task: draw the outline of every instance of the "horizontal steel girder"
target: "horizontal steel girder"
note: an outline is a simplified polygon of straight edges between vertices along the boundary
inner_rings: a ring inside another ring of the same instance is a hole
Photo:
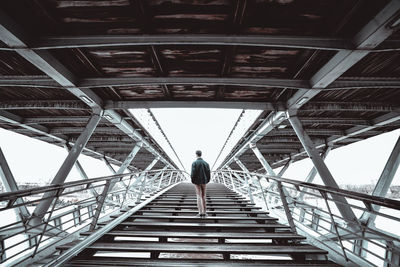
[[[60,86],[75,96],[80,99],[94,110],[103,110],[103,100],[95,93],[91,90],[77,86],[77,82],[78,78],[70,71],[63,64],[47,51],[41,50],[31,50],[27,40],[33,39],[28,33],[24,31],[22,27],[0,9],[0,40],[11,48],[17,48],[15,51],[21,56],[56,82]],[[117,112],[110,110],[104,110],[104,117],[131,138],[136,141],[142,141],[147,149],[156,156],[160,156],[167,165],[174,166],[169,162],[163,158],[159,151],[158,151],[146,140],[144,140],[143,136],[134,129],[130,123],[120,116]]]
[[[149,85],[172,85],[176,84],[185,85],[192,85],[196,84],[203,85],[226,85],[252,87],[252,89],[257,89],[257,87],[263,87],[299,89],[304,89],[319,92],[319,89],[313,89],[308,80],[288,79],[257,78],[213,77],[120,77],[118,78],[85,78],[76,83],[77,87],[85,89],[89,88],[93,89],[110,86],[126,86]],[[361,78],[359,79],[341,79],[333,82],[326,88],[330,90],[352,89],[371,88],[396,88],[400,87],[400,79],[392,78]],[[41,87],[62,88],[62,86],[46,76],[2,76],[0,79],[0,87]]]
[[[6,101],[0,101],[0,109],[12,110],[29,109],[55,110],[59,109],[78,110],[91,110],[89,106],[87,106],[84,102],[77,100],[27,100],[29,101],[23,100],[10,100]]]
[[[283,103],[261,102],[255,102],[233,101],[192,101],[194,100],[186,101],[164,101],[108,101],[104,104],[106,109],[123,109],[164,108],[211,108],[234,109],[261,110],[284,110]]]
[[[309,90],[299,89],[286,103],[286,107],[290,110],[295,110],[299,109],[308,102],[321,91],[328,88],[333,87],[335,83],[344,81],[342,79],[337,80],[342,74],[353,66],[370,52],[366,51],[343,50],[338,52],[323,66],[313,75],[309,82],[312,87],[318,90]],[[395,17],[400,9],[400,1],[396,0],[392,0],[371,20],[353,37],[352,42],[356,45],[357,49],[372,49],[376,47],[389,37],[395,30],[393,27],[388,27]],[[220,166],[222,168],[234,158],[241,154],[245,150],[249,143],[254,143],[270,132],[276,125],[281,123],[279,112],[276,113],[271,113],[268,117],[248,139],[248,141],[239,146],[236,150],[231,152],[226,158]],[[261,133],[259,129],[264,129]]]
[[[334,136],[328,137],[324,142],[319,142],[314,139],[313,140],[316,145],[316,148],[324,148],[328,143],[331,147],[335,145],[335,143],[355,138],[353,136],[367,132],[379,127],[395,122],[400,120],[400,112],[390,112],[390,113],[383,115],[371,120],[371,125],[367,126],[356,126],[352,127],[347,130],[345,130],[343,135],[339,136]],[[277,166],[285,162],[291,158],[288,157],[273,163],[272,166]],[[298,153],[290,156],[293,159],[302,156],[306,155],[306,151],[303,151]],[[364,139],[359,139],[362,140]]]
[[[298,90],[287,102],[288,109],[298,109],[310,100],[321,91],[332,86],[340,76],[370,53],[368,50],[373,49],[379,45],[384,41],[395,31],[395,27],[391,27],[391,25],[398,15],[400,8],[400,1],[396,0],[392,0],[352,38],[351,42],[355,45],[354,49],[339,51],[311,77],[310,82],[312,88],[319,89],[314,91],[310,90]]]
[[[238,101],[198,101],[192,100],[184,101],[180,100],[174,101],[165,101],[161,100],[143,101],[138,100],[136,101],[106,101],[104,108],[107,110],[120,109],[165,108],[213,108],[236,109],[250,109],[259,110],[282,111],[286,110],[283,102],[260,102]],[[328,111],[381,112],[396,111],[400,109],[400,106],[370,102],[309,102],[300,109],[300,111]],[[89,108],[78,100],[51,100],[45,101],[30,100],[26,101],[8,101],[0,102],[0,109],[11,110],[18,109],[44,109],[86,110]],[[41,123],[63,122],[73,122],[80,123],[89,117],[40,117],[38,118],[28,118],[25,123]],[[355,121],[362,124],[367,124],[367,120],[362,120],[358,118],[331,118],[327,119],[326,117],[316,118],[310,118],[314,121],[327,122],[332,121],[332,123],[336,122]],[[304,117],[306,123],[311,119]],[[138,132],[140,129],[136,129]]]
[[[110,47],[117,46],[170,45],[215,45],[232,46],[230,45],[241,46],[279,47],[288,48],[296,48],[313,49],[330,50],[353,49],[353,45],[348,40],[339,38],[329,37],[313,37],[291,36],[234,35],[227,35],[187,34],[179,34],[157,35],[154,34],[150,35],[106,35],[84,36],[55,36],[41,37],[32,49],[55,49],[85,47]]]
[[[30,132],[38,134],[48,138],[48,141],[52,141],[52,142],[56,141],[62,144],[66,144],[67,142],[73,145],[77,138],[69,138],[64,135],[57,135],[52,134],[48,128],[38,124],[32,125],[27,123],[24,118],[6,111],[0,110],[0,120],[4,121],[10,124],[21,127],[22,129],[26,129]],[[85,147],[83,152],[87,152],[98,156],[102,158],[106,156],[105,155],[95,150]],[[107,159],[114,162],[119,163],[120,161],[110,158]],[[132,141],[132,139],[127,137],[123,137],[125,138]],[[87,122],[89,118],[85,119],[85,123]],[[38,138],[41,139],[43,138]]]

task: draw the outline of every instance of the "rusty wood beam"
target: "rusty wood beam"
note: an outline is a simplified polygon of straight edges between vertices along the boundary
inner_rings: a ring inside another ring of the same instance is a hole
[[[236,34],[239,30],[242,23],[246,7],[247,1],[245,0],[237,0],[233,12],[232,20],[231,35],[232,33]],[[234,56],[236,51],[236,46],[227,46],[225,50],[221,73],[221,77],[226,77],[230,73],[232,65],[234,60]],[[223,85],[218,87],[216,94],[216,99],[222,99],[224,96],[226,87],[227,86]]]
[[[58,49],[82,47],[103,47],[126,46],[137,46],[150,45],[154,46],[163,45],[203,45],[244,46],[273,47],[304,49],[336,50],[350,49],[354,48],[350,41],[346,39],[334,37],[328,37],[276,36],[250,35],[216,34],[212,35],[206,34],[167,34],[163,35],[157,34],[149,35],[109,35],[63,36],[43,36],[39,38],[35,45],[30,48],[37,50],[50,49]],[[390,42],[390,47],[398,47],[399,40],[394,40]]]

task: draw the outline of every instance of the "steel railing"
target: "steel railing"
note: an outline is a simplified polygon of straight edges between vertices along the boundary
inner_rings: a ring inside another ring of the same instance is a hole
[[[346,265],[373,266],[399,266],[400,254],[400,201],[325,186],[256,173],[228,170],[212,172],[212,182],[222,183],[241,194],[250,200],[255,202],[290,225],[293,231],[306,235],[309,241],[328,251],[331,258],[337,262]],[[341,205],[349,207],[359,219],[355,221],[345,218],[337,207]]]
[[[175,183],[187,180],[187,174],[179,170],[164,169],[130,173],[70,182],[59,185],[46,186],[0,194],[0,242],[0,263],[8,265],[25,265],[46,254],[50,250],[54,250],[55,245],[71,241],[78,238],[78,233],[82,231],[93,230],[97,227],[97,223],[108,218],[112,214],[128,206],[134,206],[142,202],[144,198]],[[19,208],[25,206],[31,213],[41,200],[52,198],[52,204],[39,223],[32,223],[32,218],[23,218],[19,213]],[[48,196],[51,191],[54,195]]]

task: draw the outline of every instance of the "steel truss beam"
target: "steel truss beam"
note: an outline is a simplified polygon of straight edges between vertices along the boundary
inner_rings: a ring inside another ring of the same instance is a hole
[[[302,89],[319,92],[321,90],[311,87],[308,80],[286,79],[256,78],[245,78],[223,77],[139,77],[121,77],[119,78],[90,78],[84,79],[79,83],[79,87],[84,88],[90,88],[94,89],[98,87],[111,86],[126,86],[149,85],[160,85],[164,84],[171,85],[177,84],[188,85],[192,85],[196,84],[203,85],[230,85],[251,87],[255,89],[258,87],[266,88],[267,87],[279,88]],[[400,79],[366,79],[364,80],[341,80],[331,83],[328,89],[331,90],[368,88],[393,88],[400,87]]]
[[[335,143],[347,140],[353,140],[354,136],[370,131],[374,129],[400,120],[400,111],[398,112],[391,112],[387,114],[378,117],[372,120],[370,126],[354,126],[349,129],[344,131],[343,135],[339,136],[333,136],[329,137],[325,140],[318,140],[314,139],[315,144],[316,144],[315,148],[322,148],[326,146],[327,143],[330,146],[334,146]],[[304,156],[307,152],[303,151],[296,154],[291,155],[292,160],[297,157]],[[289,158],[285,158],[281,160],[274,163],[273,165],[278,165],[290,159]],[[364,140],[363,138],[359,140]],[[357,139],[354,141],[358,141]]]
[[[372,123],[370,121],[365,119],[357,118],[351,117],[353,118],[348,118],[342,117],[344,118],[332,117],[300,117],[299,115],[299,119],[302,121],[303,125],[322,124],[326,124],[330,125],[334,124],[341,125],[352,125],[350,126],[358,125],[362,125],[367,126],[365,125],[369,125]]]
[[[52,135],[59,134],[80,134],[84,129],[84,127],[54,127],[50,129],[50,134],[54,134]],[[110,126],[112,127],[97,127],[95,131],[96,134],[111,134],[122,135],[124,134],[120,129]]]
[[[248,46],[271,47],[294,48],[330,50],[352,49],[353,45],[349,40],[331,37],[312,37],[290,36],[270,36],[248,35],[233,35],[181,34],[177,34],[159,35],[153,34],[151,35],[106,35],[84,36],[53,36],[41,37],[32,49],[55,49],[85,47],[112,47],[116,46],[171,45],[212,45],[235,46]]]
[[[75,165],[76,170],[77,170],[80,175],[82,179],[86,180],[90,179],[89,178],[79,161],[80,160],[76,160]],[[90,185],[90,189],[91,193],[95,198],[98,197],[98,193],[95,188],[94,189],[92,185]],[[66,144],[65,147],[68,152],[68,154],[71,150],[71,146],[68,144]]]
[[[79,137],[61,166],[51,183],[53,185],[62,184],[65,180],[76,161],[89,139],[97,125],[101,119],[102,114],[94,113],[88,122],[86,127]],[[32,215],[32,217],[29,223],[34,226],[40,224],[56,195],[56,191],[51,191],[53,192],[48,192],[43,195],[43,198],[36,207]]]
[[[281,122],[286,119],[285,115],[286,116],[284,111],[280,111],[276,112],[271,112],[259,127],[251,135],[246,142],[245,142],[238,148],[236,153],[228,155],[231,158],[225,162],[221,163],[221,167],[228,166],[233,162],[235,157],[237,158],[242,154],[244,153],[251,143],[255,143],[272,130]]]
[[[226,85],[250,87],[254,90],[261,90],[256,87],[266,88],[270,87],[275,88],[284,88],[309,90],[319,92],[320,89],[312,88],[308,80],[290,79],[256,78],[215,77],[181,77],[120,77],[118,78],[86,78],[76,83],[76,86],[94,94],[94,93],[87,88],[95,89],[99,87],[116,86],[160,85],[166,84],[169,85],[179,84],[188,85],[198,84],[203,85]],[[395,78],[391,79],[373,78],[365,78],[357,80],[349,79],[342,79],[332,82],[326,89],[333,90],[361,89],[376,88],[395,88],[400,87],[400,80]],[[48,88],[51,83],[51,88],[62,88],[62,85],[45,76],[36,76],[32,77],[20,76],[2,76],[0,79],[0,87],[41,87]]]
[[[315,166],[313,166],[306,178],[304,182],[307,183],[312,183],[315,178],[316,174],[317,174],[317,170]],[[322,154],[321,156],[322,160],[325,160],[332,148],[333,147],[328,146]],[[307,190],[304,187],[303,191],[301,191],[296,200],[301,202],[302,201]]]
[[[379,179],[376,184],[371,196],[386,197],[386,195],[394,178],[394,176],[400,164],[400,136],[397,140],[395,145],[386,163]],[[366,224],[369,227],[373,226],[376,216],[375,214],[365,212],[361,215],[360,220],[361,222]],[[380,206],[372,205],[372,209],[378,213],[380,209]]]
[[[316,110],[319,111],[330,111],[334,112],[339,111],[344,111],[365,112],[386,112],[395,111],[400,109],[398,105],[391,105],[387,104],[385,105],[381,103],[367,102],[314,102],[314,101],[306,104],[299,109],[299,111],[309,111],[311,112]]]
[[[224,101],[166,101],[160,100],[158,101],[108,101],[104,104],[106,109],[133,109],[166,108],[211,108],[234,109],[263,110],[284,110],[284,106],[283,103],[261,102],[228,101],[230,102]]]
[[[9,166],[3,153],[1,147],[0,150],[0,176],[2,183],[6,190],[6,192],[14,192],[19,190],[17,184]],[[19,212],[16,212],[20,218],[22,222],[24,222],[30,217],[30,213],[26,207],[27,206],[23,205],[17,208]],[[23,204],[24,202],[22,198],[19,198],[16,200],[16,204]]]
[[[28,121],[31,119],[25,119],[17,115],[13,114],[9,112],[0,110],[0,120],[8,123],[14,125],[27,129],[33,132],[41,135],[53,142],[56,141],[60,142],[62,144],[68,143],[72,145],[77,141],[77,137],[73,137],[69,138],[61,133],[56,136],[50,133],[50,131],[47,127]],[[121,141],[121,139],[128,142],[132,142],[132,139],[128,137],[117,137],[114,136],[110,137],[103,137],[110,141]],[[106,156],[105,155],[95,150],[85,147],[84,151],[102,158]],[[117,159],[109,158],[107,159],[111,160],[116,163],[120,163]],[[82,118],[84,123],[85,123],[89,120],[89,116],[84,118]],[[90,140],[96,140],[99,138],[95,137]],[[34,137],[38,139],[44,139],[41,137]],[[31,124],[34,123],[35,125]]]
[[[311,77],[310,82],[312,88],[319,89],[314,91],[310,90],[299,90],[288,100],[287,105],[288,109],[299,109],[322,90],[330,86],[344,73],[362,59],[370,53],[369,49],[374,49],[392,34],[396,30],[391,25],[398,14],[400,7],[400,1],[396,0],[392,0],[366,25],[357,33],[351,41],[355,45],[354,49],[348,50],[343,50],[338,52],[318,71]]]
[[[267,173],[272,176],[276,176],[276,174],[272,168],[265,159],[264,157],[258,148],[255,143],[251,143],[253,144],[250,144],[250,147],[261,164]]]
[[[20,26],[1,10],[0,11],[0,40],[10,47],[15,48],[17,53],[52,79],[68,91],[80,99],[94,110],[103,110],[103,100],[91,90],[77,86],[77,78],[60,62],[48,52],[43,50],[35,50],[30,49],[27,41],[29,37]],[[160,156],[165,163],[171,166],[174,166],[163,158],[157,150],[146,140],[144,140],[143,136],[134,129],[130,123],[129,123],[116,112],[112,110],[104,110],[104,117],[122,131],[136,141],[142,141],[147,150],[148,150],[156,156]]]
[[[29,130],[31,132],[46,136],[51,138],[55,141],[62,142],[60,143],[65,143],[68,138],[68,137],[62,134],[57,136],[54,135],[50,133],[50,130],[46,127],[41,125],[35,124],[37,125],[30,125],[25,123],[24,118],[21,117],[12,113],[6,111],[0,110],[0,120],[1,120],[10,124],[13,125]]]
[[[26,101],[22,100],[10,100],[8,101],[0,101],[0,109],[12,110],[27,109],[49,109],[53,110],[58,109],[81,110],[90,110],[90,107],[89,107],[81,101],[77,100],[32,100]]]
[[[302,125],[299,119],[293,114],[288,114],[288,119],[291,124],[308,155],[312,161],[320,176],[325,185],[334,188],[339,188],[335,180],[316,149],[314,144],[309,136],[304,130]],[[347,222],[351,223],[358,224],[357,218],[344,197],[336,195],[331,195],[332,199],[334,200],[337,207],[343,218],[347,220]]]
[[[25,118],[24,121],[27,124],[37,124],[44,123],[48,124],[53,123],[86,123],[90,117],[86,116],[53,116],[49,117],[45,116],[43,116],[39,117]],[[130,137],[129,139],[131,141],[132,141]]]
[[[104,107],[106,110],[123,109],[164,108],[213,108],[236,109],[248,109],[278,111],[282,111],[286,110],[285,103],[281,102],[260,102],[238,101],[181,101],[177,100],[173,101],[155,100],[150,101],[106,101]],[[376,112],[384,112],[400,110],[399,105],[385,105],[381,103],[365,102],[313,102],[305,105],[301,108],[301,111],[333,111]],[[80,100],[60,100],[44,101],[30,100],[28,101],[12,101],[0,102],[0,109],[14,110],[25,109],[61,109],[84,110],[89,109]],[[361,124],[368,124],[368,121],[357,118],[313,118],[304,118],[306,123],[319,123],[348,123],[353,122]],[[30,118],[25,121],[32,123],[40,122],[47,123],[58,122],[65,118],[65,122],[81,122],[86,117],[58,117],[42,118]]]
[[[329,88],[334,87],[335,83],[341,82],[344,80],[337,80],[340,76],[363,58],[370,52],[367,51],[344,50],[339,52],[318,71],[313,76],[310,81],[311,87],[317,90],[308,90],[300,89],[287,101],[286,106],[289,110],[296,110],[302,107],[321,91]],[[400,1],[396,0],[392,0],[366,25],[354,37],[352,41],[358,49],[372,49],[376,47],[384,41],[389,36],[396,30],[390,25],[400,9]],[[247,148],[250,143],[254,143],[267,134],[283,121],[281,111],[274,113],[270,113],[267,118],[249,138],[233,153],[231,153],[221,165],[221,168],[230,163],[234,157],[238,157]],[[358,126],[361,131],[365,131],[365,127]],[[397,117],[390,112],[387,116]],[[357,132],[352,127],[351,131]],[[343,136],[343,139],[348,138]]]

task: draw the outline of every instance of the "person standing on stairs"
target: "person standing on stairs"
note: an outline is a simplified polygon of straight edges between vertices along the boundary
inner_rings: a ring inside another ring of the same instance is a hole
[[[206,217],[206,185],[210,180],[210,168],[208,163],[201,158],[202,154],[203,153],[199,150],[196,151],[197,160],[192,163],[191,174],[191,181],[195,186],[197,198],[197,205],[199,212],[198,217],[202,218]]]

